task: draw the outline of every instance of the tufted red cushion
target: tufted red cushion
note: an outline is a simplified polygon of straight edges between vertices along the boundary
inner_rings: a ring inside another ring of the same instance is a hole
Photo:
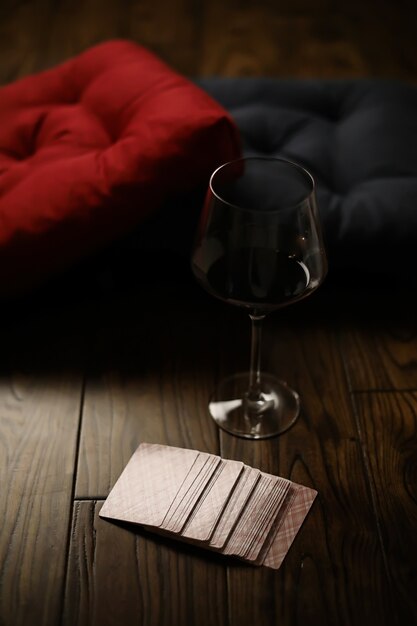
[[[238,152],[237,132],[227,113],[204,92],[185,78],[177,74],[144,48],[127,41],[112,41],[97,46],[55,68],[23,79],[0,89],[0,297],[27,289],[124,233],[162,205],[172,195],[206,183],[210,172],[220,163],[235,157]]]

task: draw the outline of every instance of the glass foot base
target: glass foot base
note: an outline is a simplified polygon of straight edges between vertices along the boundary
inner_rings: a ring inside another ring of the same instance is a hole
[[[209,409],[211,415],[220,428],[234,435],[250,439],[263,439],[278,435],[286,431],[294,424],[298,417],[300,409],[300,402],[298,394],[285,383],[268,374],[261,374],[260,399],[255,401],[248,398],[249,373],[239,373],[223,380],[219,385],[210,400]]]

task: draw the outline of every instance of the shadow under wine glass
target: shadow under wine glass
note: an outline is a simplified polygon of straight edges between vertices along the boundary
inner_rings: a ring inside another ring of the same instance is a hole
[[[212,175],[197,231],[192,254],[192,269],[196,278],[209,293],[226,302],[246,309],[252,321],[252,333],[250,367],[248,372],[235,374],[220,382],[209,402],[209,413],[221,428],[232,434],[252,439],[261,439],[277,435],[287,430],[295,423],[300,411],[299,395],[286,384],[261,369],[261,338],[262,322],[267,314],[310,295],[322,282],[328,270],[315,194],[314,180],[309,172],[297,164],[279,158],[247,157],[221,165]]]

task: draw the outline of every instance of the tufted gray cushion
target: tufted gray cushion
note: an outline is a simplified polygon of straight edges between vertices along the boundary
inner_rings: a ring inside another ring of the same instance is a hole
[[[230,111],[240,129],[245,154],[282,156],[306,166],[316,178],[318,202],[324,226],[330,264],[333,269],[398,277],[415,281],[416,267],[414,251],[417,247],[417,87],[393,81],[359,80],[339,81],[307,80],[286,80],[267,78],[206,78],[197,83]]]

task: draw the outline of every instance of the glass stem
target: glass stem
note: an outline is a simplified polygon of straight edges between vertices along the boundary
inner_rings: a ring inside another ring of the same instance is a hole
[[[250,359],[249,382],[248,399],[251,401],[256,401],[260,399],[261,395],[260,379],[261,371],[261,349],[262,329],[262,325],[265,315],[260,315],[255,312],[250,314],[251,324],[252,324],[251,337],[251,354]]]

